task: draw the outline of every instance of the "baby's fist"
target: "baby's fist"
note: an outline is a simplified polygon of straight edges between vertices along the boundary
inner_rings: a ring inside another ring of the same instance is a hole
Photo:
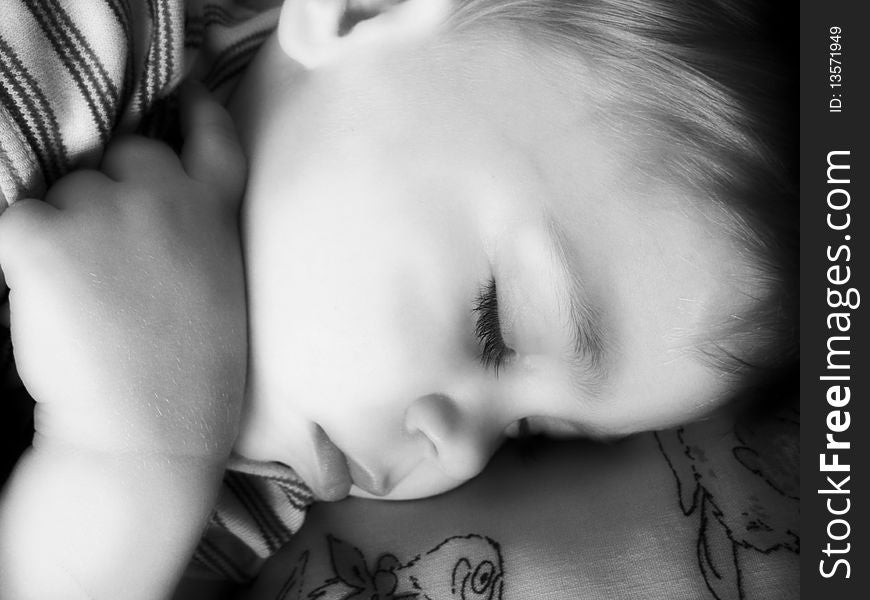
[[[180,158],[160,142],[131,136],[112,141],[98,171],[76,171],[53,186],[43,202],[31,199],[14,204],[0,218],[0,262],[9,284],[13,345],[20,376],[37,402],[35,445],[43,437],[94,450],[222,458],[228,453],[234,439],[244,387],[246,352],[245,294],[237,216],[244,183],[244,159],[227,114],[200,90],[188,90],[184,100],[185,148]]]

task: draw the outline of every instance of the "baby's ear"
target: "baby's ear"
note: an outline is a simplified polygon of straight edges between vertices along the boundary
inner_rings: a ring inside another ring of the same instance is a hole
[[[378,44],[412,37],[432,31],[446,20],[452,0],[284,0],[277,32],[279,42],[286,55],[308,68],[315,68],[357,51],[367,45]]]

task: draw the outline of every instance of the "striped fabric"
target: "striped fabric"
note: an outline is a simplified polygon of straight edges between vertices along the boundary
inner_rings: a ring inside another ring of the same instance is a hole
[[[183,74],[183,5],[177,0],[4,0],[0,31],[0,211],[22,197],[41,197],[53,182],[73,168],[94,163],[113,132],[131,129],[158,98],[167,95]]]
[[[283,546],[302,525],[307,507],[312,503],[313,497],[310,491],[290,468],[276,463],[264,464],[233,457],[225,477],[218,504],[188,571],[190,576],[220,576],[238,582],[248,581],[257,573],[265,560]]]
[[[76,167],[97,165],[102,150],[113,134],[137,129],[170,138],[175,119],[173,91],[183,76],[194,77],[204,82],[218,98],[226,98],[235,80],[276,25],[279,0],[113,0],[0,0],[0,212],[22,197],[41,197],[53,182]],[[192,574],[208,572],[240,582],[252,578],[266,558],[280,548],[301,525],[313,495],[291,469],[282,465],[255,463],[232,458],[216,509],[191,566]],[[2,373],[0,380],[17,380]],[[8,348],[8,336],[0,345]]]

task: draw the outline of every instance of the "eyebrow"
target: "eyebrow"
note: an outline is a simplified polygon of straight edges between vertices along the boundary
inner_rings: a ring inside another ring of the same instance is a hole
[[[567,309],[572,328],[573,346],[573,362],[576,366],[572,381],[581,393],[594,398],[600,396],[608,374],[607,362],[608,348],[602,330],[600,316],[586,293],[581,279],[571,265],[569,254],[565,241],[566,237],[562,229],[554,219],[548,219],[555,259],[566,279],[568,288]]]

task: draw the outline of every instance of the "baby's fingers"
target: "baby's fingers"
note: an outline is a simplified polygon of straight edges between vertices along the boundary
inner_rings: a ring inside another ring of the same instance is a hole
[[[51,246],[49,234],[57,225],[58,209],[42,201],[33,199],[27,199],[16,202],[0,215],[0,264],[9,287],[15,289],[17,273],[29,271],[34,262],[43,262]]]
[[[237,137],[234,124],[229,114],[207,91],[200,83],[186,82],[181,92],[181,124],[185,141],[181,156],[182,163],[189,176],[198,181],[212,185],[221,192],[222,199],[227,202],[237,203],[241,197],[244,187],[246,172],[246,159]]]

